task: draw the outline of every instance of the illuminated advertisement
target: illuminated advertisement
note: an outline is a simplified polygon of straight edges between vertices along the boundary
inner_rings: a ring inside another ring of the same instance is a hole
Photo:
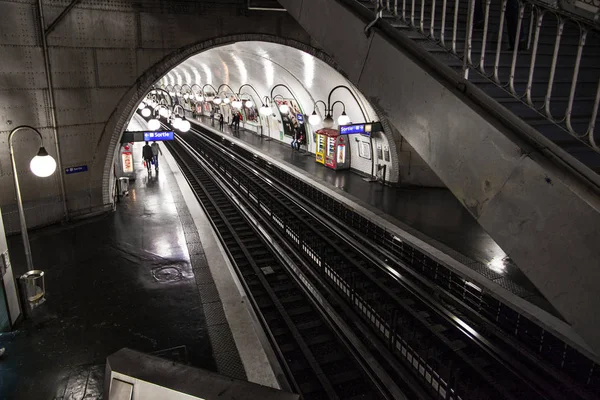
[[[134,171],[133,166],[133,162],[132,153],[129,151],[125,151],[127,152],[122,152],[122,162],[123,172],[126,173],[131,173]]]
[[[338,164],[342,164],[345,163],[346,155],[345,149],[345,145],[339,144],[337,150],[337,162]]]
[[[298,104],[295,100],[291,99],[275,99],[278,111],[281,116],[281,120],[283,127],[283,135],[294,137],[295,132],[303,133],[304,131],[302,124],[298,121],[297,116],[298,114],[302,114],[301,110]],[[279,108],[283,104],[288,105],[288,113],[281,113]]]

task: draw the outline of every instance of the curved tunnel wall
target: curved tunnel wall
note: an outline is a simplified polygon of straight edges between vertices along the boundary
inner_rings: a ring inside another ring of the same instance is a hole
[[[251,96],[259,108],[265,96],[280,95],[287,99],[295,98],[299,103],[302,112],[309,115],[313,112],[315,101],[320,100],[327,102],[329,93],[339,85],[347,86],[352,94],[342,87],[332,93],[331,102],[342,101],[352,122],[376,121],[380,119],[369,103],[355,87],[337,71],[325,62],[304,51],[274,43],[249,41],[235,43],[206,51],[191,57],[176,67],[160,80],[160,85],[169,88],[176,85],[202,85],[209,83],[218,88],[219,84],[229,84],[235,92],[244,83],[251,83],[259,94],[260,98],[248,87],[242,91]],[[397,159],[378,159],[376,155],[371,159],[359,156],[358,143],[363,142],[369,143],[369,139],[360,135],[349,135],[349,142],[352,147],[351,158],[351,167],[365,174],[371,174],[372,165],[386,165],[387,171],[386,179],[393,181],[397,180],[398,170]],[[277,116],[262,117],[260,123],[246,127],[257,131],[263,126],[263,134],[279,141],[288,142],[292,139],[284,135],[278,111],[273,106],[273,115]],[[373,135],[373,144],[374,150],[379,146],[389,152],[390,146],[389,133],[383,132]],[[315,153],[314,132],[323,127],[322,123],[314,127],[306,123],[309,151]],[[341,113],[343,108],[341,104],[337,104],[334,109],[334,121]],[[325,116],[323,105],[319,104],[316,109],[322,120]],[[222,105],[221,108],[228,117],[232,107]],[[285,84],[291,91],[279,85]]]

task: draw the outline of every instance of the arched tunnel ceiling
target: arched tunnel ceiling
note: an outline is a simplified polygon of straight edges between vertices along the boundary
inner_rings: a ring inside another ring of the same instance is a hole
[[[312,114],[314,101],[321,100],[326,102],[330,90],[339,85],[346,85],[352,90],[365,113],[367,121],[379,120],[368,102],[356,88],[337,71],[321,60],[300,50],[280,44],[254,41],[236,43],[208,50],[191,57],[173,69],[160,81],[161,85],[205,84],[209,83],[216,87],[225,82],[237,91],[242,84],[249,83],[255,87],[261,97],[270,96],[271,90],[275,85],[282,83],[288,86],[293,92],[305,114]],[[353,122],[365,122],[358,104],[346,90],[338,89],[333,93],[331,102],[342,100],[346,107],[346,111]],[[285,88],[279,87],[273,92],[273,96],[280,94],[285,98],[292,98]],[[334,117],[338,116],[343,108],[339,106],[335,106]],[[248,87],[241,92],[255,96]],[[323,116],[323,108],[321,104],[317,111]],[[254,97],[255,102],[260,105],[260,101]]]

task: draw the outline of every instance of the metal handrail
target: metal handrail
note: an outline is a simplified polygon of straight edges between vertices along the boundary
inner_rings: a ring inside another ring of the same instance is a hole
[[[561,127],[588,147],[600,153],[600,148],[595,137],[596,120],[600,105],[600,71],[595,63],[584,65],[592,51],[597,58],[600,51],[600,28],[588,19],[563,10],[542,0],[502,0],[499,12],[489,12],[498,4],[487,0],[371,0],[378,7],[387,10],[391,15],[463,60],[463,78],[472,80],[473,76],[469,77],[469,70],[475,71],[506,90],[508,94],[532,108],[541,116]],[[565,107],[560,115],[553,115],[552,109],[557,114],[556,105],[552,95],[557,83],[570,86]],[[586,116],[578,115],[578,119],[589,117],[585,131],[574,126],[574,110],[594,97],[592,108],[586,107]],[[540,45],[549,45],[541,38],[547,38],[549,33],[555,27],[552,56],[547,62],[540,62],[540,58],[547,54],[541,54]],[[566,83],[562,75],[557,80],[557,69],[566,67],[557,64],[565,59],[565,52],[576,48],[576,54],[567,54],[570,62],[568,68],[573,70]],[[596,83],[595,95],[587,95],[582,99],[578,92],[586,84]],[[503,50],[503,41],[505,34],[514,36],[512,54]],[[571,27],[571,33],[579,37],[576,44],[565,41],[565,27]],[[546,87],[543,95],[536,96],[544,101],[535,101],[534,86]],[[474,14],[478,6],[482,8],[483,21],[477,21]],[[519,69],[523,68],[525,57],[529,58],[526,73],[519,76]],[[493,56],[493,66],[486,65],[486,56]],[[540,79],[539,72],[549,67],[549,73]],[[500,72],[510,66],[508,77],[502,77]],[[441,17],[437,13],[438,3],[441,3]],[[591,35],[597,40],[593,43],[588,43]],[[580,78],[583,70],[586,74],[585,80]],[[446,37],[451,28],[451,41]],[[483,28],[480,34],[473,28]],[[504,28],[505,21],[512,29]],[[519,83],[526,83],[523,88]]]

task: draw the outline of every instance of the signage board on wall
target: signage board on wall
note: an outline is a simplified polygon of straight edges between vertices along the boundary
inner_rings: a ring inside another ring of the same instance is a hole
[[[75,173],[84,172],[88,171],[88,167],[87,165],[83,165],[81,166],[69,167],[65,168],[65,173],[67,174],[71,174]]]
[[[355,124],[340,126],[339,131],[340,134],[361,134],[366,136],[370,136],[374,132],[378,132],[383,130],[380,122],[373,122],[371,123]]]
[[[174,140],[174,132],[172,131],[157,131],[155,132],[144,132],[144,141],[163,141]]]
[[[298,113],[296,116],[297,121],[301,124],[305,123],[304,122],[304,118],[303,114]]]

